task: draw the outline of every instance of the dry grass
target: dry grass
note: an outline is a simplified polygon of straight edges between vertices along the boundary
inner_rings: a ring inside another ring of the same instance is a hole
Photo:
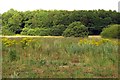
[[[101,36],[97,35],[91,35],[93,36],[88,36],[88,38],[101,38]]]
[[[36,38],[32,38],[34,42],[30,42],[29,45],[26,45],[26,43],[21,44],[20,42],[24,40],[24,38],[13,38],[13,40],[17,40],[17,44],[18,43],[20,43],[15,45],[7,47],[8,46],[3,45],[3,78],[19,77],[26,78],[93,78],[97,77],[104,78],[109,77],[116,78],[117,76],[117,52],[116,45],[114,46],[109,46],[112,44],[104,44],[103,46],[99,47],[90,46],[86,44],[81,45],[77,44],[80,42],[80,38],[64,38],[59,36],[59,37],[48,36],[43,38],[43,35],[42,37]],[[27,37],[24,42],[29,41],[29,40]],[[11,62],[11,59],[12,58],[14,59]],[[86,39],[87,41],[91,39]],[[13,58],[17,58],[18,59],[15,59]]]
[[[0,36],[0,38],[27,38],[25,37],[30,38],[65,38],[62,36],[29,36],[19,35],[21,36],[17,35],[19,36]]]

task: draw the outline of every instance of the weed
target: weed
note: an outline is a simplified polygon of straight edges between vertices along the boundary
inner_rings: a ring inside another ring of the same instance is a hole
[[[52,77],[56,78],[60,77],[61,78],[66,78],[70,77],[75,78],[83,78],[102,77],[112,77],[113,75],[117,75],[117,66],[116,66],[118,62],[118,47],[117,40],[104,39],[100,38],[101,39],[83,38],[75,38],[69,37],[71,38],[33,38],[35,39],[29,38],[22,38],[10,39],[4,38],[2,39],[3,43],[2,45],[3,59],[3,78],[8,77],[10,77],[10,74],[12,74],[12,77],[20,77],[25,78],[32,77],[30,78],[43,77],[48,77],[52,78]],[[37,67],[37,71],[32,69],[36,69]],[[18,67],[17,67],[19,64],[19,70]],[[16,72],[13,74],[11,73]],[[20,66],[23,65],[25,66]],[[13,40],[13,44],[12,42]],[[19,76],[18,74],[19,72]]]
[[[17,58],[17,51],[14,49],[10,49],[8,53],[9,53],[10,62],[11,61],[13,61],[17,60],[18,56]]]

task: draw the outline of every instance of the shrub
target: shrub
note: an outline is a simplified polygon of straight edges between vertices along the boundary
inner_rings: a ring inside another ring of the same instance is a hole
[[[42,36],[49,36],[50,34],[50,29],[48,28],[39,28],[39,35]]]
[[[14,33],[8,29],[6,28],[8,27],[2,26],[2,30],[1,28],[2,32],[1,31],[2,35],[14,35],[16,33]]]
[[[23,28],[22,32],[20,33],[23,35],[27,35],[36,36],[37,35],[42,36],[46,36],[50,35],[50,29],[44,28],[33,28],[35,29],[27,28]]]
[[[120,40],[120,28],[119,30],[120,26],[120,25],[116,24],[112,25],[108,25],[105,29],[104,27],[102,33],[101,31],[101,36],[105,38],[119,38]]]
[[[70,37],[70,36],[79,37],[84,37],[88,36],[88,31],[87,27],[80,22],[74,22],[70,24],[63,33],[63,36]]]
[[[30,28],[25,27],[24,29],[23,27],[21,34],[23,35],[27,35],[27,33],[29,29]]]
[[[60,36],[64,33],[62,32],[67,28],[63,25],[56,25],[52,27],[50,31],[52,36]]]

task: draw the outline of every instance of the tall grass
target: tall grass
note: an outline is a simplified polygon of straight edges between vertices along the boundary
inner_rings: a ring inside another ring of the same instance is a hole
[[[117,72],[118,66],[117,67],[118,59],[118,48],[117,41],[109,40],[105,42],[104,41],[100,44],[98,46],[97,42],[99,42],[103,39],[94,39],[96,40],[77,38],[22,38],[10,39],[4,38],[2,39],[3,45],[2,43],[3,48],[2,52],[3,56],[3,76],[4,78],[19,77],[24,77],[22,78],[30,77],[35,78],[42,77],[46,78],[47,77],[56,78],[60,78],[64,77],[65,78],[72,77],[82,78],[103,77],[116,77],[118,76]],[[90,43],[93,42],[95,43]]]

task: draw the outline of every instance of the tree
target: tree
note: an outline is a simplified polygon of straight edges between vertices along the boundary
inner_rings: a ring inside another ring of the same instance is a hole
[[[37,36],[46,36],[50,35],[50,29],[46,28],[48,29],[44,28],[37,28],[31,29],[33,28],[25,28],[27,27],[23,28],[22,32],[21,33],[22,35],[26,35]]]
[[[87,27],[80,22],[74,22],[70,24],[63,33],[63,36],[70,37],[70,36],[79,37],[84,37],[88,36],[88,31]]]
[[[38,10],[30,11],[20,12],[13,9],[11,9],[6,12],[2,14],[2,26],[6,26],[2,28],[4,28],[8,30],[9,32],[9,30],[15,34],[19,34],[23,31],[21,30],[26,27],[31,29],[42,28],[49,29],[54,32],[50,34],[53,35],[61,35],[64,30],[63,28],[64,28],[63,26],[59,27],[56,25],[60,25],[69,26],[72,22],[76,22],[79,21],[88,28],[89,34],[92,35],[99,35],[101,33],[102,29],[106,27],[107,25],[114,24],[120,24],[120,13],[117,13],[119,12],[108,10],[110,11],[100,10],[76,10],[72,11],[62,10],[48,10],[50,11],[44,10]],[[61,30],[63,31],[60,31]],[[58,33],[59,32],[61,33]]]
[[[13,35],[15,34],[6,27],[7,26],[2,26],[2,35]]]
[[[63,25],[55,25],[57,26],[53,26],[50,31],[52,36],[60,36],[64,33],[62,32],[67,28]]]
[[[10,9],[10,10],[2,15],[3,17],[2,18],[3,20],[2,25],[6,27],[6,29],[7,29],[14,33],[15,34],[20,34],[21,30],[21,26],[22,22],[21,22],[23,18],[22,17],[20,13],[21,12],[15,11],[17,10]],[[3,28],[4,28],[4,27],[3,26]]]
[[[105,29],[104,27],[102,33],[101,31],[101,36],[107,38],[116,38],[120,39],[120,25],[116,24],[112,25],[114,24],[110,25],[108,25]]]

